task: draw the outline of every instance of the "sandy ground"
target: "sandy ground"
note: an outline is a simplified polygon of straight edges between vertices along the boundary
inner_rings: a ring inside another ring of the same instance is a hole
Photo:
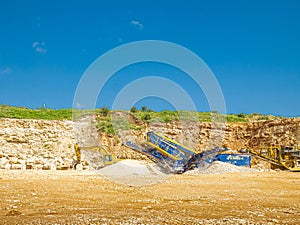
[[[98,173],[87,171],[16,171],[0,170],[0,224],[300,224],[300,173],[282,172],[263,172],[185,175],[173,175],[149,185],[138,186],[119,184],[109,180]]]

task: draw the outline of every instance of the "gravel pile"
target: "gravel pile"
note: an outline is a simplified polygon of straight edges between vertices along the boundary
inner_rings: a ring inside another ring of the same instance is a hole
[[[123,160],[112,165],[104,167],[104,168],[97,170],[100,174],[115,182],[124,184],[133,185],[143,185],[158,182],[167,177],[167,175],[160,171],[159,167],[146,161],[130,160]]]
[[[219,174],[226,173],[243,172],[257,172],[255,171],[257,170],[246,167],[244,167],[236,166],[232,164],[218,161],[216,161],[214,162],[206,168],[199,168],[192,170],[186,172],[185,174]]]

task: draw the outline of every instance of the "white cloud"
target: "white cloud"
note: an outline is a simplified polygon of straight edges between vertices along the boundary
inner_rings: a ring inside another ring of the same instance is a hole
[[[141,30],[142,29],[144,28],[144,25],[140,22],[136,20],[133,20],[129,23]]]
[[[40,42],[42,43],[38,42],[33,42],[32,47],[36,52],[41,54],[44,55],[48,52],[47,51],[45,47],[45,42]]]
[[[12,71],[11,68],[7,67],[3,67],[5,68],[0,68],[0,75],[7,75],[11,74]]]
[[[32,48],[34,48],[38,46],[39,44],[39,42],[35,42],[32,44]]]
[[[40,47],[36,47],[36,52],[37,52],[41,54],[46,54],[47,52],[48,51],[44,48]]]

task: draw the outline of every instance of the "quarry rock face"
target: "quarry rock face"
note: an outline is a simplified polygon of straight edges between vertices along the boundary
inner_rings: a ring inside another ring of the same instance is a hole
[[[68,121],[58,121],[36,120],[6,119],[0,119],[0,169],[38,169],[53,170],[63,168],[72,164],[73,150],[73,146],[76,142],[73,129],[72,122]]]
[[[160,122],[155,122],[139,124],[142,129],[136,130],[116,130],[114,134],[98,133],[99,143],[104,146],[111,153],[122,159],[145,159],[145,156],[123,146],[122,142],[130,140],[139,143],[143,142],[145,136],[148,131],[155,131],[164,135],[192,149],[199,151],[212,148],[216,146],[227,147],[233,149],[239,149],[247,147],[254,148],[258,148],[262,146],[300,144],[300,118],[287,118],[281,119],[243,123],[234,123],[216,124],[205,122],[191,122],[183,123],[176,121],[166,123]],[[78,138],[78,131],[74,131],[73,121],[26,120],[24,119],[10,119],[0,118],[0,169],[6,169],[23,170],[27,169],[46,170],[64,170],[72,168],[75,159],[76,159],[73,147],[76,142],[81,141],[86,137]],[[94,137],[96,134],[88,134],[89,130],[81,132],[81,136]],[[89,168],[84,161],[85,168]]]
[[[285,119],[281,119],[243,123],[235,123],[213,124],[208,122],[188,123],[183,124],[177,121],[175,121],[168,123],[152,123],[144,125],[141,131],[125,131],[117,132],[119,140],[124,141],[128,140],[137,142],[143,139],[147,131],[154,131],[164,135],[188,147],[197,151],[202,151],[207,149],[211,149],[217,146],[238,150],[244,148],[251,148],[256,149],[273,145],[289,145],[294,144],[300,146],[300,118],[287,118]],[[105,136],[99,137],[109,145],[116,155],[125,155],[137,160],[140,155],[134,152],[130,152],[124,147],[117,148],[121,145],[115,141],[115,136],[109,137]]]

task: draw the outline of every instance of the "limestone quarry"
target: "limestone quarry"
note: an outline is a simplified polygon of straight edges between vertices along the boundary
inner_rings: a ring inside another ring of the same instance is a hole
[[[162,173],[160,169],[143,155],[123,146],[122,142],[130,140],[137,142],[144,139],[145,134],[151,130],[161,133],[198,151],[209,148],[215,143],[233,149],[238,149],[247,147],[256,148],[273,144],[291,145],[291,143],[298,144],[300,132],[300,119],[292,118],[236,123],[217,124],[207,123],[189,123],[183,124],[174,121],[166,123],[156,122],[139,124],[142,129],[118,130],[115,134],[99,133],[87,123],[83,123],[76,127],[72,121],[59,121],[12,119],[1,118],[0,123],[0,188],[1,192],[0,211],[0,224],[229,224],[300,224],[299,202],[300,198],[299,187],[300,183],[299,174],[286,171],[269,170],[268,164],[258,160],[253,160],[252,168],[244,168],[221,162],[214,162],[205,170],[191,170],[179,175],[169,175]],[[121,161],[95,171],[88,162],[83,161],[81,170],[73,170],[72,166],[76,158],[73,146],[76,142],[87,144],[97,140]],[[216,133],[216,127],[222,130]],[[222,135],[222,139],[218,139],[217,135]]]
[[[65,170],[70,169],[75,158],[75,153],[73,147],[78,140],[78,136],[74,130],[73,121],[61,121],[18,119],[12,119],[0,118],[0,169],[20,169]],[[146,132],[150,130],[156,131],[193,149],[199,151],[214,147],[215,142],[211,134],[215,128],[214,124],[205,122],[199,123],[186,123],[184,124],[175,121],[166,123],[157,122],[149,123],[144,123],[141,130],[119,130],[115,135],[104,133],[96,133],[96,135],[102,145],[106,146],[110,153],[114,154],[120,159],[146,159],[142,155],[122,146],[122,142],[129,140],[134,141],[143,140]],[[300,118],[286,118],[281,119],[262,121],[256,121],[245,123],[227,123],[222,125],[222,140],[217,144],[233,149],[239,149],[247,147],[256,148],[263,146],[270,146],[271,144],[282,145],[298,144],[300,139]],[[84,130],[82,136],[87,137],[90,135],[89,130]],[[89,165],[85,164],[83,169],[89,169]]]

